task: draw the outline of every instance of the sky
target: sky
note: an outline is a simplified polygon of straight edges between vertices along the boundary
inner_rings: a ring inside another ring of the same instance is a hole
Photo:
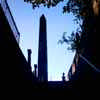
[[[38,60],[38,49],[39,31],[39,25],[40,17],[43,13],[45,15],[47,23],[47,40],[48,64],[48,80],[51,81],[58,81],[62,80],[62,75],[63,71],[65,74],[66,80],[68,79],[67,77],[68,71],[72,63],[74,55],[74,52],[67,50],[68,45],[64,44],[58,44],[58,41],[62,39],[63,32],[67,32],[67,36],[69,36],[72,32],[76,30],[77,26],[73,20],[74,20],[74,16],[71,14],[64,14],[62,13],[63,9],[62,8],[65,3],[64,2],[59,4],[55,7],[51,8],[48,9],[48,8],[42,6],[33,10],[31,4],[28,3],[28,4],[23,1],[25,0],[8,0],[8,3],[10,7],[11,11],[17,26],[20,33],[20,41],[19,45],[23,53],[27,60],[27,49],[32,49],[32,53],[31,57],[32,63],[31,61],[32,70],[34,70],[34,64],[37,64]]]

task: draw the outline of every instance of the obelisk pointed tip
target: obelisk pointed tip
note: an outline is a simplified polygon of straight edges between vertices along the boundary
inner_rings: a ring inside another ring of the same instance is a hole
[[[45,15],[43,14],[42,13],[41,18],[44,18],[45,20]]]

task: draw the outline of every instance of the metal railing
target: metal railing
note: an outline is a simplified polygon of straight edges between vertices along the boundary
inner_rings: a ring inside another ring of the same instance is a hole
[[[16,26],[15,22],[11,13],[10,9],[6,0],[0,0],[0,3],[5,15],[10,26],[12,31],[13,31],[13,34],[17,42],[18,43],[19,43],[20,35],[20,34]]]
[[[88,60],[83,56],[80,54],[79,55],[89,66],[90,64],[90,68],[91,67],[96,71],[100,73],[100,69],[99,69]]]

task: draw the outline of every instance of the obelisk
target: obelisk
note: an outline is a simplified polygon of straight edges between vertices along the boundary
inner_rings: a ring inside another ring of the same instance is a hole
[[[47,56],[47,36],[46,23],[46,19],[44,15],[43,14],[40,18],[40,23],[39,36],[39,42],[38,55],[38,75],[39,81],[44,82],[48,81],[48,69]]]

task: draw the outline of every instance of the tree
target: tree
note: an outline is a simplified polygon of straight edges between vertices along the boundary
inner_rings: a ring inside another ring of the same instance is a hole
[[[60,44],[67,43],[69,45],[67,49],[70,50],[78,52],[76,53],[80,52],[80,39],[81,41],[80,32],[81,31],[75,33],[75,31],[74,33],[73,31],[71,35],[66,37],[66,32],[63,33],[62,40],[59,40],[58,43],[62,43]]]
[[[26,2],[30,2],[32,4],[33,8],[33,9],[40,6],[41,5],[45,6],[49,8],[49,7],[53,7],[57,5],[59,2],[63,1],[65,0],[23,0]]]
[[[80,45],[79,44],[79,39],[78,41],[77,39],[78,42],[75,42],[77,41],[72,39],[74,38],[72,37],[74,37],[75,40],[75,37],[77,37],[78,32],[80,35],[81,32],[81,35],[79,36],[86,37],[82,35],[86,34],[84,35],[89,34],[89,29],[90,31],[93,26],[94,25],[90,24],[89,20],[90,22],[90,20],[93,16],[97,16],[99,14],[100,6],[100,0],[66,0],[66,5],[63,7],[63,13],[68,12],[66,13],[71,13],[69,12],[74,13],[72,14],[76,17],[75,21],[79,24],[80,24],[80,27],[82,31],[80,32],[77,31],[76,34],[75,32],[73,36],[73,34],[73,32],[70,37],[65,37],[65,35],[63,35],[64,39],[63,37],[63,42],[65,42],[69,44],[70,42],[71,48],[69,49],[76,49],[76,47],[80,47],[75,45]],[[38,7],[41,5],[45,6],[49,8],[50,7],[54,7],[59,3],[65,1],[65,0],[23,0],[26,2],[30,2],[32,5],[34,10],[37,6]],[[84,21],[83,22],[81,26],[80,21]],[[75,44],[77,43],[78,43],[78,44]],[[65,41],[66,40],[68,41]]]
[[[100,0],[66,0],[66,5],[63,7],[63,12],[72,12],[76,17],[80,19],[81,17],[82,19],[84,15],[84,17],[89,16],[91,15],[91,9],[96,9],[96,13],[95,11],[96,14],[98,12],[98,8],[99,6]],[[43,5],[47,7],[53,7],[57,5],[59,3],[65,1],[65,0],[23,0],[28,3],[29,1],[33,6],[33,8],[40,7],[38,6]]]

